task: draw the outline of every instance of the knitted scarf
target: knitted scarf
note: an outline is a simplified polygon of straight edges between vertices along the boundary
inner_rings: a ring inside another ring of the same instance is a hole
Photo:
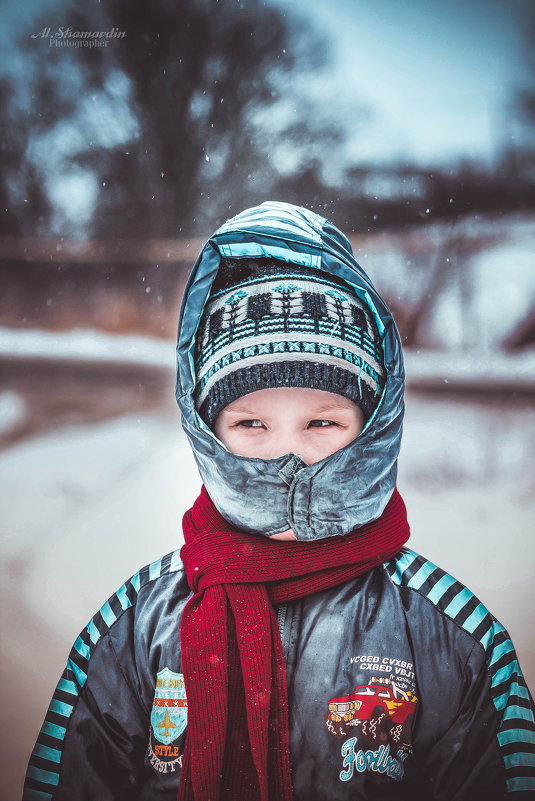
[[[203,486],[202,492],[183,520],[185,543],[180,552],[193,594],[183,612],[181,622],[182,667],[188,702],[188,724],[178,797],[179,801],[291,801],[292,792],[289,751],[288,701],[282,645],[274,607],[346,582],[391,558],[408,539],[409,530],[404,503],[396,489],[380,518],[346,535],[309,542],[281,542],[236,531],[221,517]]]

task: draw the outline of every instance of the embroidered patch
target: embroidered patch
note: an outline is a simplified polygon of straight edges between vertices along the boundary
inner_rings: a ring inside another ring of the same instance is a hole
[[[367,684],[358,685],[347,695],[332,698],[328,702],[324,720],[327,731],[333,737],[346,740],[341,746],[342,768],[339,779],[347,782],[353,775],[355,770],[359,772],[369,771],[382,774],[399,781],[404,775],[403,763],[412,750],[412,726],[419,699],[411,690],[404,689],[391,678],[371,676]]]
[[[172,671],[167,666],[157,674],[155,693],[150,719],[151,725],[148,749],[148,757],[153,768],[161,773],[173,772],[182,765],[182,754],[179,746],[175,742],[186,729],[187,721],[187,702],[183,675]]]

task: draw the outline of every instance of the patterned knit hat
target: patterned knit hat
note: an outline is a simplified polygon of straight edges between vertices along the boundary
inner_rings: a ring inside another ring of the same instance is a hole
[[[223,259],[203,313],[196,339],[195,360],[196,381],[195,400],[197,410],[208,426],[212,427],[220,411],[235,399],[260,389],[279,387],[308,387],[341,394],[353,401],[362,409],[365,419],[371,416],[379,400],[385,379],[381,341],[373,315],[365,303],[341,280],[315,269],[271,259]]]

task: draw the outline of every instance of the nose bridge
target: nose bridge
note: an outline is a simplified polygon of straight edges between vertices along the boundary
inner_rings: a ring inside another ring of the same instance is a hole
[[[302,463],[308,464],[306,453],[306,447],[299,436],[290,436],[286,438],[284,443],[285,447],[285,452],[289,453],[294,454],[300,459]]]
[[[273,454],[274,457],[288,453],[297,456],[301,461],[301,466],[308,463],[306,453],[307,451],[306,442],[291,420],[289,419],[282,420],[277,432],[276,443]]]

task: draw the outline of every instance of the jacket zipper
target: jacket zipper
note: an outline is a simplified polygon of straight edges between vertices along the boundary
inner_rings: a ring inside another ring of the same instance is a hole
[[[284,629],[286,620],[287,606],[286,604],[283,604],[278,607],[277,614],[277,620],[281,638],[284,642]]]

